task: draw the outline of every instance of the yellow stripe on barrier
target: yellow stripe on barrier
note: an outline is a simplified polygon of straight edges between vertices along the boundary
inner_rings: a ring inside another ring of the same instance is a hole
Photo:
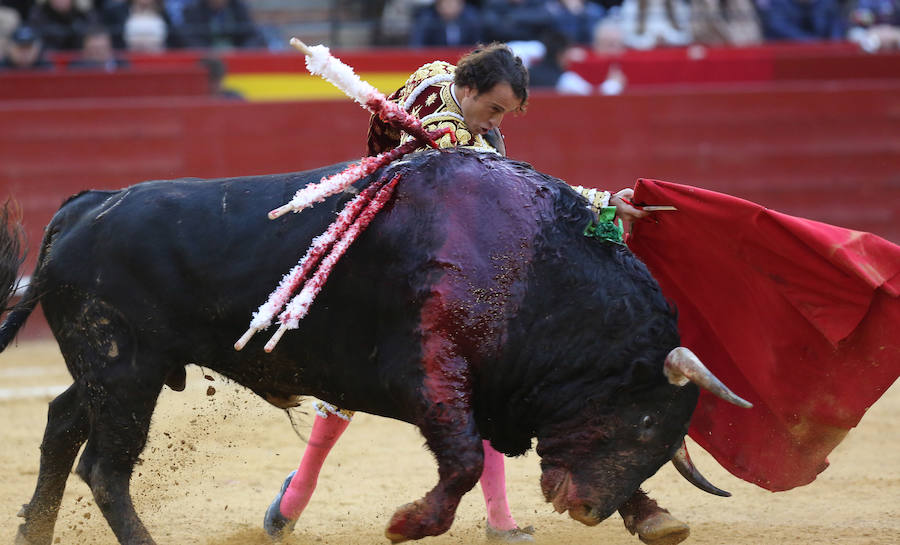
[[[345,94],[330,83],[315,76],[304,74],[257,73],[259,74],[231,74],[226,76],[223,83],[224,87],[241,93],[246,99],[254,101],[304,100],[314,100],[338,98],[344,98]],[[385,95],[389,95],[405,83],[408,74],[400,72],[372,72],[359,74],[361,78],[370,83]]]

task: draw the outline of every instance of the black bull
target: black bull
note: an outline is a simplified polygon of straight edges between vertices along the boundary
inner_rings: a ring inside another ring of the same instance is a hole
[[[387,530],[394,540],[440,534],[449,528],[460,498],[477,483],[483,465],[482,437],[508,455],[522,454],[536,437],[545,498],[591,525],[609,516],[674,454],[682,441],[699,394],[695,385],[674,386],[663,375],[663,361],[679,343],[676,318],[647,269],[625,247],[582,235],[592,216],[581,199],[564,184],[523,164],[490,155],[447,151],[425,153],[390,166],[375,176],[404,172],[394,196],[339,263],[299,329],[287,333],[271,354],[262,350],[268,335],[261,331],[240,353],[232,348],[257,308],[349,197],[341,194],[304,212],[269,221],[265,213],[289,200],[296,190],[342,165],[299,173],[205,181],[187,180],[145,182],[119,191],[87,191],[67,200],[48,226],[30,288],[0,329],[0,348],[6,346],[39,300],[75,383],[50,403],[37,486],[19,533],[25,543],[49,544],[66,479],[80,446],[87,441],[77,469],[121,543],[153,543],[131,504],[128,479],[147,438],[151,416],[164,383],[183,388],[184,366],[191,363],[210,368],[277,404],[298,395],[311,395],[345,408],[402,420],[418,426],[439,465],[439,482],[423,499],[398,509]]]

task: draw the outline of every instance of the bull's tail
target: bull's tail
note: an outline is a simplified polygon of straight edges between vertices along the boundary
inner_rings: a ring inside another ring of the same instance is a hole
[[[0,351],[4,350],[14,337],[36,305],[38,299],[31,285],[26,291],[19,303],[12,308],[7,307],[18,287],[18,279],[19,269],[24,260],[23,249],[23,229],[13,204],[7,202],[0,209],[0,313],[11,310],[0,326]]]

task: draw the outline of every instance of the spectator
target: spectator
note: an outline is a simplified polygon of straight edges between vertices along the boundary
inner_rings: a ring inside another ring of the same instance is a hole
[[[502,42],[535,40],[544,31],[553,26],[552,17],[546,0],[484,0],[482,7],[485,37],[486,41],[497,41]]]
[[[125,23],[123,34],[126,47],[130,52],[160,53],[166,50],[167,30],[165,22],[160,13],[144,12],[132,14]]]
[[[624,39],[624,34],[619,16],[618,10],[613,10],[611,14],[602,20],[595,28],[592,49],[595,54],[608,57],[619,57],[626,49]],[[604,95],[619,95],[624,91],[627,83],[627,78],[618,62],[613,61],[609,66],[606,77],[598,86],[598,91]]]
[[[224,87],[224,79],[227,70],[225,64],[221,59],[210,57],[200,60],[200,64],[208,71],[210,95],[215,97],[233,100],[243,100],[244,97],[237,91]]]
[[[411,28],[409,45],[413,47],[444,46],[464,46],[478,44],[482,39],[482,32],[481,19],[478,9],[466,4],[463,0],[435,0],[434,4],[420,10]]]
[[[169,23],[176,28],[181,28],[184,24],[184,11],[191,2],[188,0],[163,0],[163,10]]]
[[[87,29],[84,38],[80,56],[68,64],[69,69],[80,69],[101,70],[109,73],[128,66],[128,62],[116,57],[113,47],[110,32],[100,24]]]
[[[844,37],[844,27],[840,5],[837,0],[757,0],[765,38],[769,40],[801,41],[824,40],[838,40]]]
[[[32,7],[34,4],[34,0],[0,0],[0,8],[7,10],[12,10],[16,12],[19,18],[18,21],[20,22],[28,20]]]
[[[74,0],[44,0],[32,9],[29,24],[40,34],[45,48],[49,50],[80,50],[83,36],[88,28],[98,23],[98,18],[88,5],[77,5]]]
[[[755,8],[750,0],[691,0],[691,27],[694,42],[712,45],[724,45],[743,46],[757,44],[762,41],[762,30]]]
[[[379,16],[374,38],[374,45],[391,45],[396,46],[408,44],[414,18],[421,8],[432,3],[432,0],[386,0],[380,16]]]
[[[592,50],[597,54],[607,56],[617,56],[622,54],[625,50],[624,33],[618,12],[614,12],[603,19],[595,26],[593,33]]]
[[[553,29],[543,33],[541,40],[545,47],[545,53],[541,61],[529,67],[529,84],[532,89],[552,89],[563,94],[590,95],[593,90],[591,84],[576,73],[567,69],[573,54],[580,50],[571,43],[567,35],[557,30]]]
[[[555,0],[547,4],[554,27],[565,35],[571,43],[576,44],[586,45],[591,44],[593,29],[603,17],[605,11],[598,5],[581,0]]]
[[[181,32],[186,45],[192,47],[217,48],[238,48],[263,47],[265,43],[261,34],[252,19],[249,10],[242,0],[195,0],[184,11],[184,26]]]
[[[25,25],[20,25],[12,34],[4,56],[0,64],[0,70],[45,70],[52,69],[53,65],[44,56],[43,46],[40,37],[32,27]]]
[[[639,49],[651,49],[656,47],[688,45],[691,41],[690,28],[690,9],[684,0],[624,0],[621,10],[622,24],[625,44],[630,48]]]
[[[102,14],[103,22],[112,34],[113,46],[118,49],[126,48],[124,36],[125,24],[132,15],[143,13],[148,13],[158,15],[162,18],[166,28],[166,48],[176,48],[182,46],[174,26],[158,0],[108,0],[107,5]]]
[[[900,49],[900,0],[855,0],[850,6],[848,39],[857,43],[866,51],[871,52]]]
[[[14,30],[20,25],[21,19],[17,11],[12,8],[0,5],[0,55],[4,51],[7,43]]]

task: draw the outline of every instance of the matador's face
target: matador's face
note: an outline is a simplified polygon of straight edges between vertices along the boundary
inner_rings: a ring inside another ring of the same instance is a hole
[[[509,82],[500,82],[488,91],[479,94],[476,88],[461,86],[457,86],[457,94],[465,123],[473,134],[484,134],[493,129],[499,127],[504,115],[520,108],[522,102],[515,94]]]

